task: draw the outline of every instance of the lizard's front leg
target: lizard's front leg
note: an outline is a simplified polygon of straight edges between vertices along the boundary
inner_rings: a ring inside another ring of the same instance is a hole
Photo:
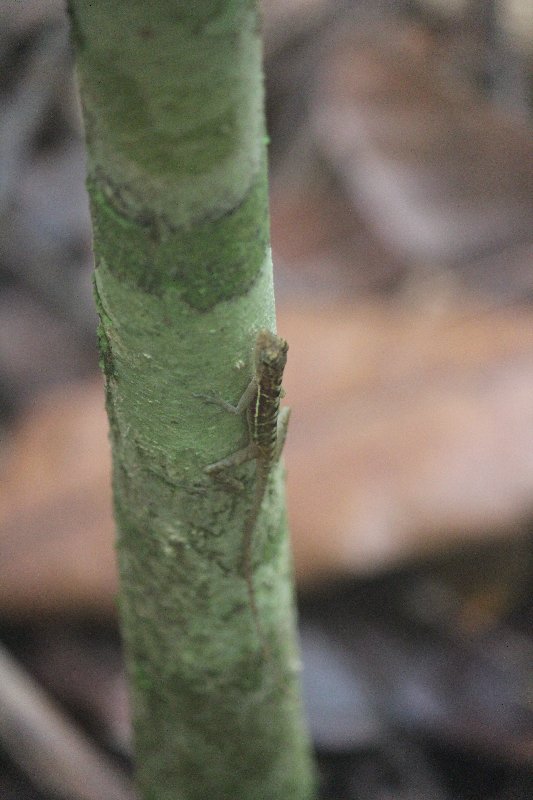
[[[234,405],[214,396],[202,394],[194,394],[193,396],[202,400],[206,403],[216,405],[225,410],[236,415],[241,415],[247,410],[252,400],[257,393],[258,387],[256,379],[253,377],[236,405]]]
[[[224,458],[205,467],[204,472],[209,475],[219,479],[230,488],[240,491],[243,487],[242,482],[225,474],[230,469],[257,458],[257,448],[255,443],[251,441],[246,447]],[[247,411],[254,397],[257,393],[257,381],[253,377],[237,404],[233,405],[219,398],[207,395],[194,395],[208,403],[216,405],[233,414],[241,415]]]

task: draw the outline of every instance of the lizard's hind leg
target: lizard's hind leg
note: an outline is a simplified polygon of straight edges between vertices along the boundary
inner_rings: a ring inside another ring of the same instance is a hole
[[[210,476],[214,477],[229,488],[235,491],[242,491],[244,487],[241,481],[227,474],[227,471],[231,469],[256,458],[256,445],[251,442],[248,446],[236,452],[229,456],[211,464],[205,467],[205,473]]]

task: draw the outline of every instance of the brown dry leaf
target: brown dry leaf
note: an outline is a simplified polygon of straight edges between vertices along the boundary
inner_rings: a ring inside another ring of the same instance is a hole
[[[287,400],[294,406],[286,451],[289,491],[289,507],[298,579],[304,583],[341,573],[364,573],[440,552],[460,543],[507,535],[533,512],[533,315],[526,310],[450,312],[440,315],[379,305],[355,309],[349,306],[282,314],[279,328],[291,343],[286,380]]]
[[[308,584],[338,574],[360,574],[448,550],[459,543],[507,536],[532,514],[533,499],[533,315],[528,310],[431,312],[380,305],[357,307],[336,305],[325,309],[310,308],[281,314],[279,330],[291,342],[286,387],[293,413],[286,451],[289,487],[289,507],[298,581]],[[4,459],[0,489],[0,607],[7,613],[33,613],[76,608],[108,612],[113,605],[116,585],[111,508],[109,446],[100,380],[50,393],[13,433],[10,454]]]
[[[113,606],[116,589],[115,559],[113,546],[114,530],[111,512],[110,461],[102,382],[97,380],[68,386],[39,397],[34,409],[13,432],[1,465],[0,498],[0,608],[7,613],[45,613],[63,610],[109,611]]]

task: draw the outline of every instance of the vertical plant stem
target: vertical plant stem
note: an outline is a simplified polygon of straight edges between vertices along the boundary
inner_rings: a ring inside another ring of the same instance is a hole
[[[250,379],[256,330],[275,327],[269,238],[260,36],[257,6],[252,0],[144,1],[73,0],[70,5],[88,144],[88,180],[93,216],[100,351],[106,384],[114,466],[114,492],[121,582],[120,607],[131,687],[138,778],[144,800],[255,800],[306,800],[312,795],[313,779],[298,690],[298,659],[295,645],[292,577],[284,508],[282,466],[274,469],[254,540],[254,583],[261,627],[268,640],[269,658],[264,658],[241,570],[244,523],[253,493],[256,466],[248,463],[235,471],[246,490],[236,494],[206,478],[203,468],[246,444],[246,422],[194,398],[196,393],[213,394],[235,403]]]

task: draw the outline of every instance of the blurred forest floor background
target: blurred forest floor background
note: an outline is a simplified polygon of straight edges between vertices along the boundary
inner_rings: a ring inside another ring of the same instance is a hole
[[[290,517],[301,611],[305,698],[322,770],[322,797],[340,800],[525,800],[533,795],[532,637],[533,397],[533,14],[527,1],[264,0],[267,109],[270,138],[272,239],[280,331],[291,343],[285,391],[294,412],[286,448]],[[100,764],[121,772],[130,760],[127,699],[117,631],[109,451],[102,385],[97,366],[90,225],[84,187],[83,146],[65,26],[50,24],[62,13],[60,0],[5,4],[0,12],[0,421],[0,638],[72,724],[99,742]],[[99,796],[74,785],[63,766],[47,777],[0,725],[0,798],[10,800],[46,799],[51,788],[74,800]]]

